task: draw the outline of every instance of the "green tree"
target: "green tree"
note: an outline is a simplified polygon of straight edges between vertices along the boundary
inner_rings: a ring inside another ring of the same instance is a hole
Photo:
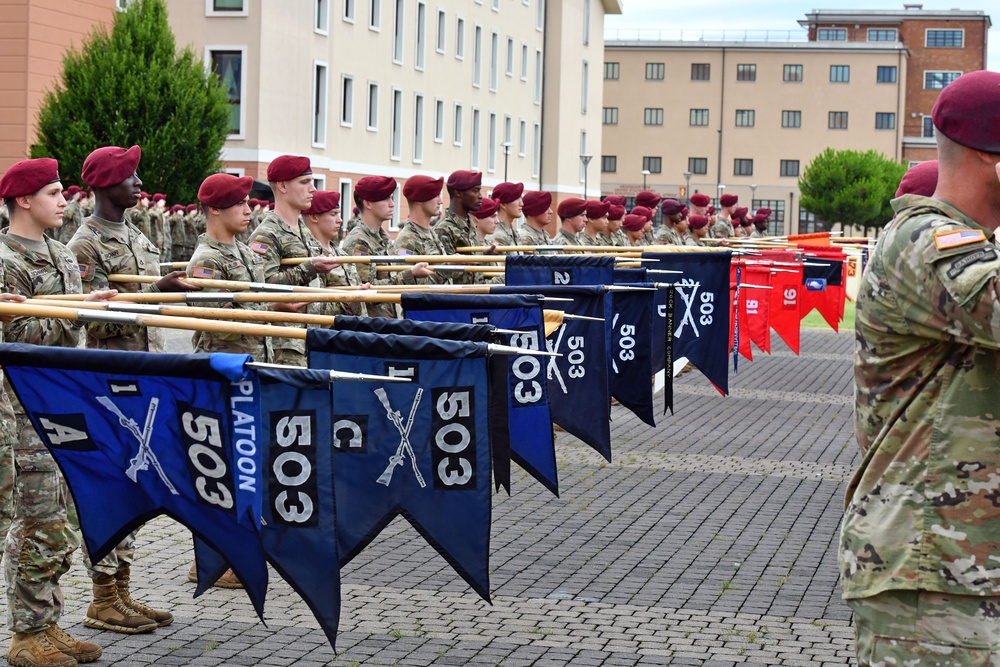
[[[812,213],[828,227],[836,223],[862,226],[867,234],[870,228],[881,228],[892,218],[893,212],[889,204],[906,169],[904,165],[875,151],[835,150],[827,148],[805,168],[799,180],[802,208]]]
[[[97,30],[78,52],[70,50],[65,57],[61,81],[46,95],[38,116],[38,143],[31,148],[33,157],[49,156],[58,159],[64,184],[79,183],[83,161],[92,150],[105,145],[131,146],[139,143],[143,153],[139,171],[146,191],[166,193],[171,201],[194,202],[201,180],[218,169],[221,149],[229,131],[230,108],[217,76],[208,73],[189,47],[177,53],[164,0],[139,0],[117,14],[111,31]]]

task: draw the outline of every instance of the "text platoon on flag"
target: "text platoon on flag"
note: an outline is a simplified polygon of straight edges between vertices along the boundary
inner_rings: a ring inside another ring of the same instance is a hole
[[[487,344],[441,340],[417,336],[402,336],[310,329],[307,340],[311,367],[410,378],[410,383],[334,389],[332,426],[336,505],[350,508],[351,521],[337,521],[338,551],[343,566],[361,552],[396,515],[402,514],[484,599],[490,600],[488,566],[491,504],[490,439],[490,395],[496,392],[487,385]]]
[[[262,616],[268,573],[258,533],[261,501],[260,406],[259,385],[243,371],[249,355],[181,355],[54,348],[9,344],[0,346],[0,362],[41,439],[56,459],[72,492],[91,559],[101,560],[125,535],[157,515],[167,514],[193,531],[194,535],[218,551],[239,576],[257,613]]]
[[[558,481],[550,412],[544,372],[545,358],[527,355],[506,357],[508,418],[511,457],[524,469],[553,493],[558,495]],[[520,333],[509,334],[508,345],[529,350],[541,350],[545,340],[541,301],[537,295],[492,295],[403,294],[402,305],[407,318],[437,322],[489,323],[492,327]]]

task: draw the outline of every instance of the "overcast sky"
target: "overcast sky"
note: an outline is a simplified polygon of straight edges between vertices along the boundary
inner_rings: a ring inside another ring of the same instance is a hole
[[[622,0],[624,10],[622,15],[610,15],[606,17],[606,27],[609,31],[642,28],[646,35],[652,30],[663,29],[663,39],[678,39],[680,30],[684,31],[684,39],[696,38],[702,30],[712,31],[717,39],[720,30],[726,29],[727,37],[745,31],[753,31],[749,38],[763,39],[763,31],[772,31],[768,39],[786,39],[789,32],[799,36],[803,31],[797,22],[813,9],[902,9],[903,0],[889,0],[873,2],[869,0],[822,0],[814,2],[804,2],[793,0],[751,0],[747,3],[728,0]],[[988,35],[988,68],[1000,72],[1000,4],[980,0],[964,3],[959,0],[922,0],[923,7],[929,10],[959,8],[965,10],[982,10],[991,16],[993,26]],[[623,31],[621,38],[628,38]],[[918,4],[921,0],[911,0]]]

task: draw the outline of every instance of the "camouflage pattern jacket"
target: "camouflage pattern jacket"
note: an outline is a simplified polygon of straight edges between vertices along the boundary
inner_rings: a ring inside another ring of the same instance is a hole
[[[334,288],[359,285],[363,282],[360,278],[357,265],[349,263],[342,263],[336,268],[326,274],[318,275],[323,287]],[[358,316],[367,316],[366,304],[359,302],[315,302],[308,307],[308,313],[327,316],[345,315]],[[334,256],[341,257],[347,255],[334,243],[329,247],[324,248],[317,240],[313,239],[319,254],[326,256]]]
[[[61,243],[66,244],[71,239],[82,222],[83,218],[81,208],[78,202],[70,200],[63,212],[63,225],[57,232],[57,238]]]
[[[158,249],[129,222],[113,222],[92,216],[85,220],[67,246],[76,257],[82,280],[84,293],[100,289],[116,289],[121,293],[158,292],[155,284],[109,282],[108,276],[114,274],[142,275],[160,278]],[[162,352],[163,348],[163,332],[158,329],[134,325],[94,323],[87,325],[87,346],[102,349]]]
[[[14,395],[8,384],[2,369],[0,367],[0,456],[4,456],[3,448],[12,446],[16,439],[17,433],[15,426],[16,420],[10,397]],[[10,498],[0,498],[0,519],[9,520],[9,515],[4,517],[3,512],[10,512]],[[4,261],[0,261],[0,282],[6,289],[7,283]],[[0,490],[6,492],[6,485],[11,480],[0,478],[0,484],[4,484]],[[4,342],[3,327],[0,327],[0,343]],[[0,460],[0,472],[3,471],[4,462]],[[0,526],[1,531],[4,526]]]
[[[657,244],[678,245],[685,245],[684,240],[672,225],[668,223],[664,223],[657,231],[654,238]]]
[[[569,245],[582,245],[580,239],[576,236],[561,228],[557,234],[552,240],[552,245],[560,245],[564,246]]]
[[[536,229],[528,224],[524,224],[519,231],[520,245],[526,245],[543,246],[553,244],[546,231]]]
[[[436,233],[431,229],[425,228],[410,220],[406,220],[403,225],[394,242],[394,248],[398,254],[429,255],[444,255],[444,249]],[[428,277],[415,279],[416,284],[446,284],[451,282],[456,272],[442,271]]]
[[[855,373],[856,387],[856,436],[864,458],[848,487],[840,550],[841,577],[845,598],[863,598],[889,590],[922,590],[974,596],[1000,595],[1000,557],[997,545],[1000,528],[1000,414],[996,406],[1000,383],[1000,257],[994,234],[944,202],[909,194],[891,202],[897,218],[887,227],[861,279],[857,304]]]
[[[300,218],[295,229],[291,228],[273,211],[266,214],[251,236],[249,246],[251,250],[264,258],[264,274],[266,282],[278,284],[306,286],[316,279],[317,272],[310,262],[289,266],[281,266],[281,259],[313,257],[317,252],[310,252],[310,246],[317,243]]]
[[[749,238],[759,239],[763,239],[769,236],[765,233],[759,231],[755,229],[749,236]]]
[[[607,244],[602,234],[600,234],[596,237],[591,237],[583,230],[578,236],[579,245],[588,246],[602,246]]]
[[[253,252],[245,245],[237,242],[233,247],[218,241],[206,235],[199,236],[198,242],[187,268],[188,275],[193,278],[254,282],[264,282],[264,262],[260,255]],[[212,332],[193,332],[192,345],[195,352],[223,352],[252,355],[256,361],[270,362],[272,358],[269,339],[257,336]],[[215,303],[207,302],[203,306],[253,310],[268,310],[268,303]]]
[[[499,219],[496,228],[492,236],[492,240],[496,245],[500,246],[521,245],[519,238],[520,234],[518,229],[512,226],[508,227],[504,221]]]
[[[720,217],[716,223],[712,226],[710,235],[716,238],[733,238],[734,234],[731,221]]]
[[[344,239],[343,250],[345,254],[353,256],[384,256],[397,254],[394,244],[386,231],[380,227],[377,231],[373,231],[367,224],[360,224]],[[357,266],[359,279],[372,285],[415,284],[415,279],[410,271],[376,273],[372,271],[371,265],[361,264]],[[366,306],[370,317],[398,318],[396,304],[387,303],[371,303]]]

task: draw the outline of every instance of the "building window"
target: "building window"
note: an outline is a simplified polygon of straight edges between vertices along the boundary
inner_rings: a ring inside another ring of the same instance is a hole
[[[445,11],[439,9],[437,15],[436,53],[444,54],[446,50],[446,25],[447,19]]]
[[[529,50],[527,44],[522,43],[521,52],[521,65],[520,78],[523,82],[528,80],[529,66]]]
[[[877,29],[869,28],[867,32],[867,41],[872,42],[893,42],[897,41],[897,33],[896,29]]]
[[[604,107],[602,113],[602,123],[605,125],[617,125],[618,123],[619,107]]]
[[[413,158],[413,163],[421,163],[423,159],[424,118],[424,96],[421,94],[416,94],[414,99],[415,103],[414,110],[414,135]]]
[[[959,77],[963,73],[960,71],[925,71],[924,76],[924,89],[942,89]]]
[[[370,131],[378,131],[379,100],[379,83],[369,81],[368,86],[367,117],[367,129]]]
[[[800,164],[799,160],[780,160],[780,177],[798,177],[799,175]]]
[[[393,52],[392,58],[394,63],[401,64],[403,60],[404,36],[404,20],[405,0],[396,0],[395,4]]]
[[[401,159],[402,112],[403,100],[402,91],[394,88],[392,92],[391,117],[391,135],[390,158],[397,161]]]
[[[844,111],[830,111],[828,118],[828,125],[829,129],[848,129],[848,112]]]
[[[456,21],[456,34],[455,38],[456,42],[456,50],[455,54],[457,59],[464,60],[465,51],[464,46],[465,22],[464,18],[458,17]]]
[[[801,82],[803,79],[803,65],[799,64],[795,65],[783,65],[783,82]]]
[[[590,40],[591,4],[591,0],[583,0],[584,6],[583,35],[583,44],[588,45]]]
[[[453,143],[454,146],[462,146],[463,130],[463,115],[464,109],[462,104],[456,103],[454,110],[454,120]]]
[[[341,98],[341,105],[340,122],[342,126],[349,127],[353,127],[353,86],[354,80],[352,76],[348,75],[342,75]]]
[[[369,15],[369,29],[376,31],[380,31],[381,21],[381,0],[370,0],[369,6],[370,10]]]
[[[507,37],[506,62],[506,66],[505,73],[507,77],[513,77],[515,55],[514,52],[514,42],[513,38]]]
[[[658,157],[644,156],[642,161],[643,171],[647,171],[651,174],[658,174],[662,172],[662,158]]]
[[[927,138],[931,138],[935,137],[935,130],[931,116],[924,116],[922,120],[922,137]]]
[[[490,76],[489,91],[496,92],[498,87],[499,53],[499,36],[496,32],[492,32],[491,37],[491,47]]]
[[[734,169],[733,176],[753,176],[753,159],[740,159],[738,158],[734,160]]]
[[[587,144],[587,134],[586,130],[581,130],[580,135],[579,155],[588,155]],[[589,165],[584,165],[583,161],[580,159],[579,183],[585,183],[587,176],[587,169]]]
[[[781,126],[784,128],[801,128],[801,111],[795,110],[783,110],[781,117]]]
[[[710,69],[711,65],[707,63],[692,63],[691,68],[691,81],[710,81]]]
[[[644,124],[648,126],[663,126],[663,108],[646,108],[644,111]]]
[[[877,66],[877,83],[896,83],[897,79],[897,66]]]
[[[314,66],[313,89],[312,145],[320,147],[325,146],[326,139],[327,117],[328,71],[326,64],[315,62]]]
[[[541,32],[544,28],[545,8],[545,0],[537,0],[536,11],[536,30]]]
[[[343,212],[350,210],[350,203],[352,200],[352,179],[339,179],[340,205]]]
[[[422,71],[425,67],[426,37],[426,4],[422,2],[417,3],[416,39],[415,68]]]
[[[535,80],[534,103],[536,105],[540,105],[542,100],[543,70],[542,50],[536,50],[535,59]]]
[[[314,21],[314,31],[320,34],[327,35],[329,30],[329,4],[330,0],[316,0],[315,4]]]
[[[877,112],[875,115],[875,130],[894,130],[896,123],[896,114],[889,112]]]
[[[816,219],[814,214],[811,213],[800,207],[799,214],[799,233],[813,233],[827,231],[825,224],[821,221]]]
[[[709,109],[690,109],[689,118],[689,124],[692,126],[707,126],[709,122]]]
[[[207,0],[206,5],[207,10],[206,15],[211,16],[216,14],[229,16],[236,15],[247,16],[246,0]]]
[[[581,110],[583,114],[586,114],[588,110],[589,94],[589,63],[585,60],[582,64],[582,89]]]
[[[473,84],[476,88],[481,86],[482,52],[482,27],[477,25],[474,29],[474,43],[473,66]]]
[[[479,168],[480,160],[480,135],[481,129],[480,114],[480,110],[474,108],[472,114],[472,135],[471,158],[471,167],[475,169]]]
[[[522,157],[526,155],[527,133],[527,122],[522,118],[519,123],[519,132],[518,155]]]
[[[350,23],[354,23],[355,19],[355,0],[343,0],[343,20]],[[318,0],[317,5],[317,11],[320,4],[325,4],[324,0]]]
[[[616,62],[606,62],[604,65],[604,80],[618,80],[620,77],[620,63]]]
[[[434,124],[433,128],[434,132],[434,143],[443,143],[444,139],[445,105],[444,100],[440,99],[435,99]]]
[[[646,63],[646,72],[645,76],[646,80],[663,80],[665,75],[665,67],[664,63]]]
[[[964,44],[964,30],[952,30],[928,29],[926,32],[925,47],[940,47],[963,48]]]
[[[821,28],[817,30],[817,41],[846,41],[847,37],[847,31],[843,28]]]
[[[617,156],[601,156],[601,169],[602,173],[616,173],[617,169]]]
[[[737,64],[737,81],[756,81],[756,64]]]
[[[688,158],[688,171],[697,175],[703,175],[707,174],[707,158]]]
[[[754,127],[755,123],[755,110],[736,109],[736,114],[735,123],[737,127]]]
[[[755,199],[751,201],[751,211],[761,207],[765,207],[770,208],[772,212],[768,220],[768,228],[767,233],[770,235],[777,235],[785,233],[784,225],[785,219],[785,209],[786,201],[779,199],[777,200]]]
[[[830,65],[830,82],[837,83],[847,83],[850,79],[850,66],[844,65]]]
[[[500,8],[500,4],[499,0],[492,0],[492,2],[491,7],[493,11],[498,12]]]
[[[243,138],[243,122],[242,91],[245,85],[243,65],[245,50],[218,50],[209,51],[208,58],[211,64],[212,71],[216,74],[225,93],[229,108],[229,124],[230,138]]]
[[[538,178],[540,173],[541,136],[541,128],[540,123],[536,122],[533,125],[532,163],[532,178]]]
[[[488,134],[487,157],[487,168],[488,172],[495,172],[496,168],[497,124],[497,114],[490,112],[488,118]]]
[[[508,115],[504,115],[503,143],[509,146],[512,146],[512,118]]]

